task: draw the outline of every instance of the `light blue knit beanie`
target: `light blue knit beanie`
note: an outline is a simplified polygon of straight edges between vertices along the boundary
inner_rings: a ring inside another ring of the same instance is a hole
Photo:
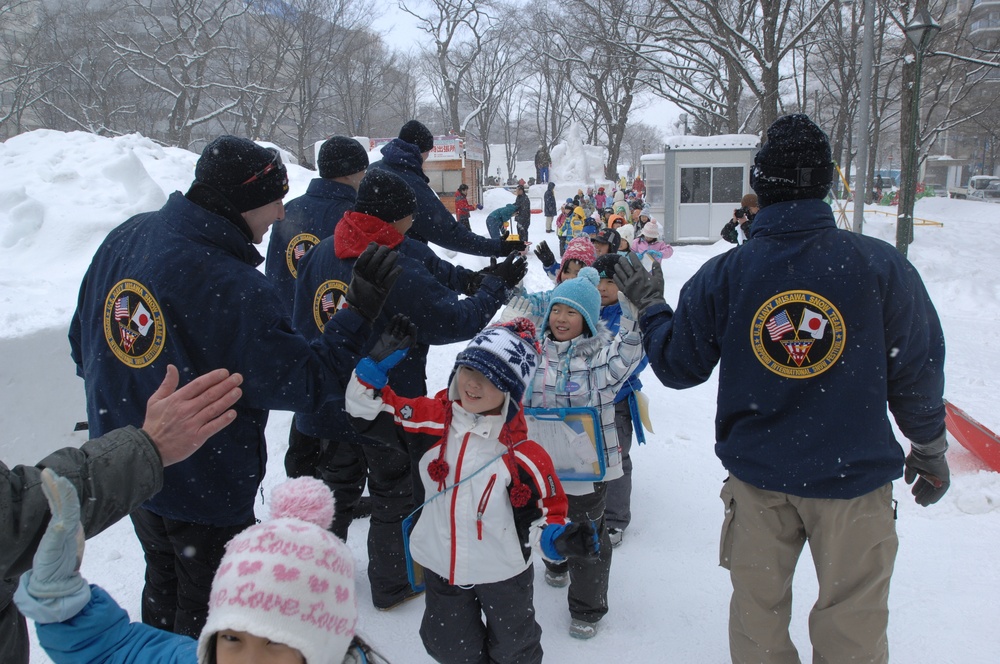
[[[565,304],[577,310],[583,317],[591,336],[598,336],[597,325],[600,313],[600,294],[597,288],[600,278],[598,273],[593,267],[583,267],[575,278],[562,282],[552,291],[549,307],[544,318],[544,330],[548,332],[552,306],[558,303]]]

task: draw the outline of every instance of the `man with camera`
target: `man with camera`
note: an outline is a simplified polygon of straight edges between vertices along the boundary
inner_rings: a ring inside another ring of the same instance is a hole
[[[734,217],[722,228],[721,237],[730,243],[741,245],[750,238],[750,227],[759,209],[758,201],[756,194],[751,193],[743,196],[741,200],[741,207],[734,210]]]

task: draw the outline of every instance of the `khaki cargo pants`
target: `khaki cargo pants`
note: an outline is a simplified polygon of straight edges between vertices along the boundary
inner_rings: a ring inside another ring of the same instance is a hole
[[[720,548],[720,565],[730,570],[733,590],[730,608],[729,637],[733,664],[800,664],[800,659],[788,633],[792,604],[792,577],[805,542],[809,543],[819,583],[819,595],[808,617],[814,664],[863,663],[888,664],[887,626],[889,585],[898,546],[891,483],[854,499],[814,499],[758,489],[730,475],[720,494],[726,509]]]

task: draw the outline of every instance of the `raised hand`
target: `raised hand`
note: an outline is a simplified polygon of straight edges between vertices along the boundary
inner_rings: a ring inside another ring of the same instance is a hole
[[[416,325],[410,321],[408,317],[402,314],[396,314],[385,329],[367,357],[363,358],[356,368],[355,373],[360,381],[376,389],[380,389],[386,385],[388,380],[388,372],[404,359],[409,349],[416,340],[418,331]]]
[[[151,396],[147,402],[146,416],[142,428],[150,437],[159,453],[164,466],[183,461],[196,451],[210,438],[235,420],[236,412],[230,408],[242,397],[242,391],[239,387],[243,379],[240,374],[231,374],[225,369],[218,369],[197,378],[178,390],[179,374],[175,365],[168,365],[166,375],[161,385]]]
[[[85,539],[80,519],[80,504],[76,489],[70,481],[57,475],[49,468],[41,471],[42,490],[48,502],[52,516],[34,555],[32,569],[21,577],[19,586],[15,594],[15,602],[23,614],[39,623],[53,623],[65,621],[79,613],[90,600],[90,587],[79,572]]]
[[[354,263],[352,278],[345,296],[346,303],[370,322],[375,320],[379,315],[389,292],[402,270],[397,264],[398,253],[390,248],[372,242],[358,257]]]

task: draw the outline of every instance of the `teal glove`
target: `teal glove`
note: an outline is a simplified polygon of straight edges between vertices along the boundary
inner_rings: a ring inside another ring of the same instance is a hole
[[[22,575],[14,599],[21,612],[27,617],[41,624],[64,622],[79,613],[91,599],[91,589],[79,571],[84,548],[85,538],[80,519],[80,504],[76,489],[70,481],[57,475],[49,468],[41,472],[42,490],[48,501],[52,517],[34,555],[32,570]]]

